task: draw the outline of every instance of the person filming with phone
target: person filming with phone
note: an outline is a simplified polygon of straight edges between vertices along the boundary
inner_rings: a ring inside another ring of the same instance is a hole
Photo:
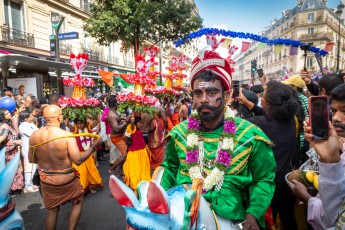
[[[320,123],[316,125],[317,121],[312,116],[322,115],[323,107],[321,97],[316,100],[315,108],[319,108],[319,115],[315,110],[311,110],[310,118],[304,122],[304,129],[306,138],[319,156],[318,166],[319,168],[319,193],[316,197],[312,197],[307,191],[306,187],[298,181],[293,180],[293,186],[290,187],[297,197],[308,206],[308,217],[307,221],[311,224],[314,229],[327,229],[333,227],[337,229],[344,229],[345,225],[344,219],[345,219],[344,205],[345,191],[345,156],[342,138],[345,138],[345,84],[343,83],[332,90],[330,94],[331,98],[332,123],[328,121],[327,125],[322,125],[323,132],[318,131]],[[317,134],[327,133],[325,137]]]

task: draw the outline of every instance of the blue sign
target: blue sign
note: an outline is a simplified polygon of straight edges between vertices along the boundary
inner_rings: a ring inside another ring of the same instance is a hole
[[[64,33],[58,34],[58,40],[63,40],[78,39],[79,37],[79,36],[78,32],[70,32],[68,33]]]

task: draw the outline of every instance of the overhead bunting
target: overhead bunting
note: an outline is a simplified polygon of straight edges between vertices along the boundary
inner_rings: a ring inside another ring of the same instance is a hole
[[[227,38],[221,43],[221,47],[227,49],[228,49],[229,45],[231,44],[233,39],[229,38]]]
[[[324,50],[328,52],[331,52],[333,49],[334,43],[332,42],[328,42],[330,43],[326,43]]]
[[[275,54],[279,54],[280,53],[282,49],[282,45],[274,45],[274,52]]]
[[[242,41],[242,47],[241,51],[243,52],[247,52],[248,49],[251,43],[250,42]]]
[[[296,56],[298,53],[298,47],[292,46],[290,46],[290,50],[289,55],[292,56]]]
[[[264,47],[268,45],[264,43],[262,43],[260,42],[257,46],[257,48],[258,50],[263,48]]]
[[[193,32],[186,36],[178,39],[174,41],[174,46],[178,47],[185,44],[185,42],[202,36],[205,35],[214,35],[234,38],[249,39],[260,42],[265,43],[271,46],[273,45],[277,45],[294,46],[299,47],[304,44],[306,44],[306,43],[295,40],[286,39],[280,38],[274,39],[270,39],[267,37],[249,33],[237,32],[231,31],[227,31],[222,29],[214,28],[203,28],[195,32]],[[312,46],[311,45],[309,51],[314,53],[318,53],[322,56],[324,56],[328,54],[328,52],[319,48]]]

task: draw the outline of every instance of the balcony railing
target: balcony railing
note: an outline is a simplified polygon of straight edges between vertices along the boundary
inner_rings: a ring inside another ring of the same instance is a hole
[[[130,68],[134,68],[134,65],[133,61],[125,61],[125,63],[124,63],[126,67]]]
[[[89,59],[92,60],[96,61],[100,61],[100,55],[99,51],[94,51],[86,49],[84,49],[84,52],[88,54],[89,55]]]
[[[33,34],[28,33],[10,28],[7,26],[1,26],[1,36],[0,41],[17,45],[22,46],[31,47],[35,47],[34,36]]]
[[[299,40],[324,40],[329,41],[327,42],[333,41],[333,37],[331,32],[327,33],[320,33],[304,34],[300,35]]]
[[[114,64],[118,65],[119,63],[119,58],[117,57],[108,57],[107,60],[108,63]]]
[[[72,50],[72,46],[71,44],[67,44],[61,43],[60,45],[59,43],[60,54],[69,55],[71,54]]]

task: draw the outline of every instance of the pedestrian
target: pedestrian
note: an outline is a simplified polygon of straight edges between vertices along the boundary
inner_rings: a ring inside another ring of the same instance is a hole
[[[48,210],[48,214],[46,220],[46,230],[56,229],[57,218],[61,205],[71,200],[73,206],[69,220],[69,229],[75,229],[79,220],[81,214],[84,190],[80,183],[75,170],[72,166],[72,162],[79,165],[87,159],[95,150],[99,140],[95,141],[88,150],[81,154],[74,138],[62,138],[71,134],[60,128],[60,123],[63,122],[62,110],[59,106],[51,105],[44,108],[44,117],[46,121],[46,126],[34,132],[30,138],[29,161],[37,164],[41,182],[41,188],[42,196],[45,206]]]

